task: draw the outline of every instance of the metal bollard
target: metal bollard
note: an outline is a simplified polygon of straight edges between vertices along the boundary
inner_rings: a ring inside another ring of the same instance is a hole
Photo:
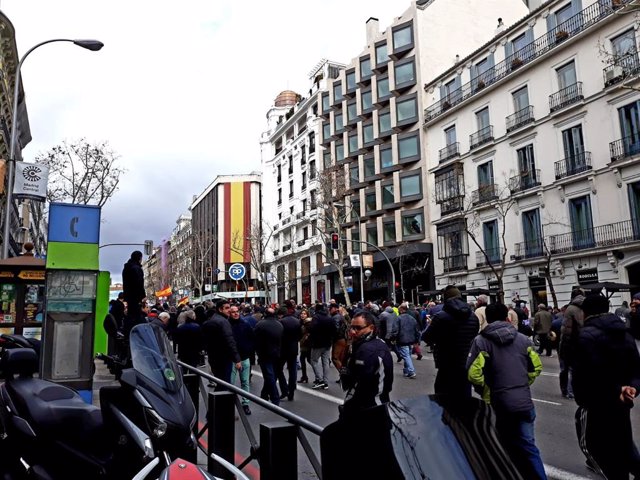
[[[234,460],[235,452],[235,394],[229,392],[222,391],[208,393],[208,416],[207,420],[208,426],[208,471],[218,477],[231,480],[236,477],[228,471],[211,458],[210,454],[214,453],[231,463],[235,464]]]
[[[297,480],[298,467],[297,464],[297,443],[296,426],[286,422],[271,422],[260,424],[260,444],[259,453],[260,475],[260,480]]]

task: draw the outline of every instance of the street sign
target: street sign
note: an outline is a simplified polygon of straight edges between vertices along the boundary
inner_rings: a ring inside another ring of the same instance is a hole
[[[231,279],[236,281],[241,280],[245,277],[246,271],[244,265],[237,263],[230,265],[228,273]]]
[[[209,292],[211,291],[211,284],[205,284],[204,287],[204,291]]]
[[[217,275],[220,273],[220,269],[218,268],[217,268],[213,270],[213,272],[216,276]]]

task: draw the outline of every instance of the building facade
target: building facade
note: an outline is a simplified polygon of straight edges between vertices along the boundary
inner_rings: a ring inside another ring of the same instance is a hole
[[[573,286],[605,281],[640,284],[640,147],[640,89],[636,79],[640,70],[636,21],[628,0],[551,0],[534,6],[529,15],[494,36],[480,48],[425,84],[424,128],[427,136],[429,181],[436,198],[430,209],[437,241],[436,287],[455,284],[467,289],[503,290],[506,301],[520,298],[533,304],[567,304]],[[622,298],[615,294],[611,301],[618,305]]]
[[[365,299],[391,298],[421,301],[417,292],[433,289],[433,249],[428,205],[431,201],[426,160],[427,142],[422,128],[424,95],[420,92],[423,81],[450,67],[456,59],[477,49],[495,29],[498,17],[514,22],[529,12],[524,3],[506,0],[483,0],[481,10],[475,0],[446,1],[413,1],[407,10],[381,33],[376,18],[367,20],[367,47],[333,78],[328,81],[327,89],[318,93],[319,115],[321,119],[319,161],[323,171],[337,171],[345,180],[339,204],[345,209],[340,234],[347,239],[344,245],[347,255],[357,254],[363,249],[374,256],[369,278],[362,282]],[[330,298],[343,299],[334,266],[322,270],[330,277]],[[359,298],[359,268],[349,272],[353,279],[355,297]],[[394,286],[387,259],[392,262],[395,278]],[[465,35],[456,35],[453,49],[452,32],[463,30]]]
[[[169,250],[169,285],[171,286],[176,298],[190,295],[191,291],[192,277],[193,248],[191,220],[191,213],[181,215],[176,222],[176,226],[171,235]]]
[[[255,231],[261,224],[261,176],[257,172],[245,175],[220,175],[199,195],[194,199],[190,207],[192,238],[192,288],[195,297],[217,294],[230,298],[263,298],[265,294],[262,283],[263,273],[263,262],[260,255],[263,241],[258,239]],[[235,282],[229,275],[229,267],[237,262],[245,267],[246,274],[242,281]],[[211,285],[212,293],[203,291],[205,285]]]

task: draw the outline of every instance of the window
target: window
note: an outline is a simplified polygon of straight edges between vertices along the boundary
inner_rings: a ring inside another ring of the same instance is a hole
[[[304,190],[306,189],[307,185],[307,174],[306,172],[302,172],[302,176],[301,189]]]
[[[370,192],[372,193],[366,193],[365,196],[365,209],[366,213],[368,213],[376,210],[377,206],[376,205],[376,196],[375,192]]]
[[[393,45],[394,51],[407,50],[413,47],[413,32],[412,25],[410,24],[393,30],[392,39],[393,37]]]
[[[483,228],[484,250],[491,264],[498,262],[500,258],[499,237],[498,224],[497,220],[486,222],[483,223]],[[486,263],[486,257],[482,260]]]
[[[312,180],[316,178],[316,164],[315,160],[313,160],[309,162],[309,179]]]
[[[525,253],[525,257],[533,257],[542,255],[543,242],[542,239],[542,232],[539,209],[536,209],[528,211],[522,213],[523,230]]]
[[[312,210],[317,208],[316,196],[316,192],[317,191],[313,190],[311,191],[310,192],[310,209],[312,209]]]
[[[460,78],[459,76],[441,86],[441,99],[452,104],[458,101],[460,96],[461,92],[459,92],[460,84]]]
[[[291,180],[289,182],[289,198],[292,198],[294,194],[294,182],[295,181]]]
[[[352,198],[351,203],[351,220],[356,221],[360,218],[360,210],[361,204],[359,199]]]
[[[436,174],[435,179],[435,197],[436,203],[443,203],[455,198],[458,198],[464,195],[464,179],[462,169],[459,167],[445,170]]]
[[[447,146],[457,143],[457,141],[456,126],[454,125],[444,130],[445,138],[445,142]]]
[[[352,230],[351,231],[351,237],[352,253],[360,253],[361,249],[360,238],[360,233],[358,229],[354,229]]]
[[[335,113],[334,118],[335,132],[338,133],[342,131],[344,127],[343,120],[343,114],[341,113]]]
[[[378,238],[377,225],[373,224],[375,225],[367,225],[366,231],[367,237],[367,242],[370,244],[374,245],[378,245]]]
[[[323,124],[323,141],[326,142],[331,136],[331,127],[329,122],[327,122]]]
[[[293,174],[294,167],[293,162],[293,158],[294,157],[290,156],[288,158],[288,173],[289,175]]]
[[[479,132],[486,128],[490,126],[489,108],[487,107],[477,112],[476,113],[476,119],[478,130]]]
[[[341,83],[338,82],[333,84],[333,90],[334,104],[343,100],[342,88]]]
[[[350,168],[350,186],[352,186],[358,183],[359,183],[359,168],[357,165]]]
[[[371,66],[371,61],[369,56],[360,59],[360,78],[362,79],[366,79],[370,77],[371,77],[372,73]]]
[[[618,111],[619,113],[620,125],[625,156],[629,156],[634,155],[640,152],[640,102],[636,101],[622,107]]]
[[[388,56],[387,45],[386,43],[383,43],[376,46],[375,49],[376,61],[376,65],[384,64],[384,63],[388,62],[389,58]]]
[[[378,78],[376,84],[378,101],[382,100],[390,96],[389,81],[388,77],[384,77],[382,78]]]
[[[307,210],[307,205],[308,201],[306,198],[302,200],[301,212],[304,214]]]
[[[365,157],[364,160],[364,169],[365,179],[371,178],[371,177],[375,176],[375,161],[373,156],[369,156],[371,157]]]
[[[403,201],[413,200],[413,197],[421,197],[422,195],[420,173],[419,171],[416,173],[406,174],[400,178],[400,194]]]
[[[365,145],[370,143],[374,141],[374,130],[372,122],[367,124],[363,125],[363,141]]]
[[[306,147],[305,145],[301,145],[300,147],[301,153],[301,165],[304,165],[306,162]]]
[[[347,106],[347,123],[351,123],[357,120],[358,119],[357,110],[357,104],[354,100],[353,102],[350,102]]]
[[[356,76],[355,71],[351,71],[346,74],[346,87],[347,91],[351,91],[356,89]]]
[[[529,105],[528,89],[526,86],[512,93],[513,102],[514,106],[514,111],[517,112],[521,111],[528,107]]]
[[[632,225],[634,237],[637,240],[640,236],[640,182],[636,182],[628,185],[628,192],[630,207]]]
[[[389,183],[391,184],[381,185],[382,193],[382,203],[383,207],[385,207],[394,204],[395,200],[394,195],[394,188],[393,183]]]
[[[282,174],[281,174],[282,169],[281,165],[277,165],[277,182],[280,183],[282,179]]]
[[[478,184],[481,189],[484,187],[493,186],[494,182],[493,170],[492,161],[489,161],[483,164],[478,165],[477,169],[478,177]]]
[[[358,150],[358,138],[357,131],[356,133],[350,134],[348,138],[348,143],[349,155],[353,156],[354,155],[355,155]]]
[[[518,176],[520,190],[530,188],[537,185],[539,180],[537,176],[533,146],[534,145],[530,144],[517,150],[516,151],[518,160],[519,178]]]
[[[615,60],[619,63],[620,60],[624,55],[633,54],[633,57],[636,61],[635,65],[637,65],[637,50],[634,30],[632,29],[616,37],[611,40],[612,50]]]
[[[389,221],[383,221],[383,236],[385,244],[390,243],[394,243],[396,240],[396,234],[395,220]]]
[[[340,142],[341,143],[336,143],[335,148],[336,161],[339,162],[343,160],[344,160],[345,156],[344,155],[344,144]]]
[[[556,23],[560,30],[564,30],[567,28],[566,25],[562,25],[563,23],[568,21],[574,14],[573,11],[571,3],[555,12],[555,17]]]
[[[401,85],[406,84],[410,84],[416,81],[415,70],[415,65],[413,59],[409,62],[404,63],[394,66],[394,76],[396,88]]]
[[[561,90],[576,84],[577,82],[577,77],[575,68],[575,64],[572,60],[571,62],[561,67],[556,70],[558,82],[559,90]]]
[[[585,152],[582,129],[581,125],[578,125],[562,131],[563,145],[565,157],[565,166],[567,174],[575,174],[584,171],[587,166],[587,156]]]
[[[389,147],[388,148],[380,149],[380,168],[381,170],[392,167],[393,165],[393,160],[392,149],[393,148]]]
[[[365,112],[373,108],[372,98],[372,94],[371,90],[366,90],[368,91],[362,91],[361,94],[361,103],[362,111]]]
[[[332,164],[331,153],[327,151],[328,152],[324,152],[323,157],[323,162],[325,168],[329,168],[331,165]]]
[[[280,205],[282,202],[282,188],[278,188],[278,204]]]
[[[512,40],[513,52],[517,52],[528,44],[527,40],[527,36],[525,32],[523,34],[517,37]]]
[[[592,216],[589,195],[570,199],[569,205],[572,230],[573,244],[574,248],[589,248],[594,246],[594,236],[592,220]]]
[[[418,236],[424,236],[424,214],[421,212],[414,213],[408,212],[403,212],[402,217],[402,233],[403,239]]]
[[[438,257],[443,260],[445,272],[457,271],[466,269],[467,265],[466,258],[468,251],[465,234],[466,230],[464,220],[437,226]]]
[[[398,151],[399,163],[414,161],[420,159],[420,153],[419,136],[418,132],[413,132],[410,136],[406,136],[398,139]]]
[[[322,95],[322,109],[323,113],[327,113],[330,109],[330,101],[329,94],[327,93]]]
[[[491,54],[471,67],[472,87],[474,91],[481,89],[492,82],[494,77],[494,55]]]
[[[418,112],[417,111],[417,101],[415,97],[414,97],[403,100],[398,100],[396,103],[396,117],[399,124],[403,122],[413,122],[417,121]]]
[[[391,132],[391,116],[389,112],[384,113],[379,113],[378,122],[378,131],[379,135],[386,134]]]

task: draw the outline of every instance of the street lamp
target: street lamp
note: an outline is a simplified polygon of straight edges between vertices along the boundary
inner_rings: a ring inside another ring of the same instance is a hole
[[[3,220],[2,259],[8,258],[9,235],[10,225],[10,217],[12,205],[12,191],[14,178],[15,151],[16,145],[19,88],[20,82],[20,75],[22,64],[31,52],[43,45],[56,42],[68,42],[91,51],[98,51],[103,47],[103,43],[97,40],[50,39],[42,42],[34,46],[26,52],[20,60],[16,68],[13,103],[12,121],[10,139],[10,155],[8,169],[5,216]]]
[[[359,246],[359,254],[360,262],[359,260],[360,270],[360,283],[361,303],[365,304],[364,303],[364,287],[363,270],[362,259],[361,246]],[[361,218],[358,211],[354,209],[352,204],[350,209],[350,213],[355,212],[357,216],[358,231],[358,235],[360,239],[362,233],[361,230]],[[345,208],[345,204],[340,202],[334,202],[334,206],[339,207]]]

